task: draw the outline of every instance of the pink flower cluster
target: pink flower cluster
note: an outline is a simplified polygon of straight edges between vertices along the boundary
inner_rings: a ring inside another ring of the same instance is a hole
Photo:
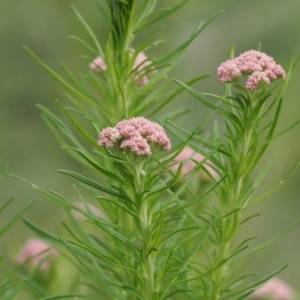
[[[153,122],[148,120],[143,117],[137,117],[129,120],[124,120],[120,122],[114,127],[108,127],[103,130],[100,134],[100,139],[98,144],[105,147],[110,148],[117,147],[122,150],[128,149],[137,155],[152,155],[151,146],[152,143],[158,145],[165,151],[169,151],[171,147],[171,143],[164,130],[161,126]]]
[[[250,50],[245,52],[232,60],[228,60],[222,63],[217,70],[217,74],[221,82],[224,83],[232,82],[236,78],[242,75],[249,75],[248,79],[245,85],[246,89],[250,90],[254,90],[258,88],[260,82],[263,81],[269,85],[272,81],[278,78],[286,79],[286,74],[282,67],[275,62],[273,58],[269,56],[264,53],[254,50]]]
[[[148,60],[147,61],[147,56],[142,52],[138,53],[138,54],[134,63],[133,69],[137,69],[137,73],[134,77],[134,81],[138,81],[140,86],[147,84],[149,80],[149,76],[153,75],[155,72],[154,68],[151,72],[145,70],[146,68],[152,64],[152,62]],[[107,66],[104,60],[100,57],[96,57],[93,61],[93,62],[89,64],[89,67],[92,71],[97,72],[105,71],[107,70]]]
[[[268,297],[268,299],[275,300],[292,300],[294,296],[294,292],[292,288],[286,283],[280,279],[275,277],[271,279],[264,285],[253,293],[251,295],[252,298],[260,298],[260,299]]]
[[[194,168],[196,164],[193,160],[200,162],[201,161],[205,159],[205,157],[199,153],[196,152],[190,148],[189,147],[185,147],[182,152],[178,155],[176,159],[177,163],[172,165],[171,168],[174,171],[176,171],[179,165],[179,163],[183,163],[183,165],[182,174],[185,175],[189,172]],[[206,163],[202,164],[208,172],[213,176],[211,177],[217,178],[218,176],[217,172],[211,167]],[[208,180],[211,179],[207,176],[203,176],[202,180]]]
[[[30,267],[34,267],[39,264],[41,260],[42,260],[50,254],[52,258],[56,257],[59,253],[54,249],[44,242],[40,240],[32,238],[28,240],[21,250],[17,258],[17,262],[20,264],[24,263],[28,259],[32,258],[29,262]],[[41,264],[40,269],[42,271],[46,271],[50,268],[50,264],[48,259]]]

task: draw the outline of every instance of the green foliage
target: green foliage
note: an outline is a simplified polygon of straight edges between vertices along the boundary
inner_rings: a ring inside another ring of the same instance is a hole
[[[13,299],[14,295],[15,295],[17,290],[14,286],[12,277],[14,277],[15,273],[16,273],[18,268],[15,269],[11,271],[7,271],[7,267],[3,262],[3,258],[4,257],[0,256],[0,270],[1,274],[0,283],[0,293],[4,298],[2,299]],[[10,218],[10,219],[5,225],[0,228],[0,237],[4,235],[8,230],[24,213],[27,210],[33,205],[34,201],[32,201],[27,204],[16,214]],[[0,215],[2,215],[9,206],[14,200],[12,197],[11,199],[5,202],[0,208]],[[2,167],[0,170],[0,180],[4,177],[7,172],[7,167]]]
[[[259,214],[243,217],[244,211],[270,193],[253,200],[253,194],[267,172],[271,162],[265,166],[258,177],[254,179],[253,174],[271,141],[280,135],[275,133],[283,102],[283,95],[296,64],[292,62],[285,82],[272,89],[261,83],[257,91],[248,91],[236,84],[236,93],[232,93],[231,86],[226,85],[226,94],[222,96],[198,92],[190,86],[210,76],[204,74],[183,82],[176,80],[177,88],[168,87],[167,76],[171,69],[177,64],[192,42],[217,15],[199,25],[188,39],[171,52],[160,58],[152,56],[136,64],[139,53],[155,48],[161,40],[152,40],[161,20],[174,13],[189,1],[184,0],[170,8],[155,10],[156,0],[106,0],[107,7],[103,7],[102,2],[96,1],[99,11],[109,25],[106,42],[103,46],[84,18],[73,5],[73,11],[90,36],[93,46],[74,36],[91,53],[100,57],[105,64],[105,68],[90,71],[84,78],[77,78],[65,64],[61,65],[65,78],[56,73],[31,51],[25,47],[28,54],[50,75],[66,89],[67,104],[56,101],[65,119],[60,118],[43,106],[37,106],[49,128],[64,149],[85,168],[83,173],[67,170],[58,171],[76,180],[78,186],[74,185],[76,196],[72,198],[37,186],[29,181],[19,178],[33,188],[36,193],[64,210],[69,222],[62,222],[63,233],[59,234],[48,232],[24,217],[24,223],[39,237],[58,249],[60,253],[75,268],[69,279],[70,284],[65,284],[62,293],[36,280],[41,263],[32,269],[14,289],[7,288],[8,277],[1,281],[0,287],[6,294],[5,300],[11,299],[25,287],[29,287],[41,299],[66,299],[75,297],[85,299],[142,299],[146,300],[181,299],[245,299],[260,285],[286,267],[263,279],[254,278],[256,273],[240,273],[242,259],[271,244],[299,224],[299,219],[274,238],[249,251],[251,236],[237,243],[235,237],[241,225]],[[159,118],[160,124],[173,135],[176,145],[170,153],[156,153],[150,156],[140,156],[119,149],[99,147],[97,141],[100,131],[109,126],[113,126],[121,120],[143,115],[153,117],[185,90],[200,102],[225,119],[225,129],[221,131],[216,120],[211,138],[201,137],[202,121],[195,125],[195,130],[191,132],[177,125],[174,120],[186,112],[184,109]],[[175,159],[187,147],[204,156],[202,160],[192,159],[193,167],[186,172],[184,165]],[[3,233],[32,203],[30,203],[2,229]],[[202,184],[198,177],[201,172],[208,178],[208,185]],[[135,37],[144,33],[142,42],[135,46]],[[265,116],[271,116],[272,122],[264,124]],[[80,199],[82,206],[78,203],[73,199]],[[300,122],[296,121],[288,130]]]

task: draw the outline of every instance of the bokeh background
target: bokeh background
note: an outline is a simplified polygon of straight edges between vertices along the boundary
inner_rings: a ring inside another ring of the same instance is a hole
[[[92,0],[0,0],[0,158],[4,164],[9,164],[9,172],[25,178],[39,185],[67,195],[73,195],[72,180],[57,173],[58,169],[80,170],[79,166],[61,149],[53,136],[44,123],[35,105],[39,103],[60,114],[54,100],[64,100],[62,88],[47,75],[25,52],[21,46],[26,45],[56,71],[62,74],[59,63],[63,62],[75,72],[82,75],[87,71],[89,60],[81,56],[87,52],[80,44],[67,36],[76,35],[89,42],[89,37],[71,9],[69,4],[73,3],[87,20],[103,43],[107,35],[108,29]],[[274,57],[277,62],[287,69],[291,57],[297,57],[300,53],[300,0],[224,0],[220,1],[202,0],[192,0],[183,9],[164,21],[165,25],[156,37],[167,40],[154,51],[157,56],[167,53],[188,37],[201,20],[206,20],[218,11],[224,9],[223,13],[197,38],[180,64],[175,68],[170,77],[184,80],[209,71],[213,76],[194,87],[200,92],[223,93],[223,87],[216,78],[216,69],[221,62],[227,59],[232,45],[236,43],[236,53],[239,54],[247,50],[257,48],[258,43],[262,42],[262,51]],[[263,212],[262,217],[252,220],[246,228],[247,234],[258,235],[259,239],[253,245],[273,236],[300,216],[300,169],[281,190],[253,210]],[[300,226],[275,244],[254,256],[251,265],[265,275],[287,263],[291,264],[280,276],[300,291]],[[273,142],[266,155],[266,159],[275,153],[276,157],[268,176],[264,181],[260,189],[261,193],[273,187],[288,174],[299,158],[300,147],[299,126]],[[7,176],[0,184],[0,202],[2,203],[12,197],[16,200],[0,220],[0,227],[26,203],[36,197],[31,189],[19,181]],[[299,118],[300,98],[300,65],[295,73],[285,97],[281,119],[278,128],[278,132]],[[37,197],[35,205],[25,214],[27,218],[56,233],[63,215],[54,206]],[[23,242],[33,234],[20,219],[3,237],[0,243],[0,251],[13,260]],[[181,106],[192,108],[192,113],[180,120],[180,124],[186,128],[191,128],[207,114],[208,110],[185,92],[165,112]],[[173,0],[159,0],[159,6],[171,6],[179,1]],[[205,131],[212,130],[209,123]]]

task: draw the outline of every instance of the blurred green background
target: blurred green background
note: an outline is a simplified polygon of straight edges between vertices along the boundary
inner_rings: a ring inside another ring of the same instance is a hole
[[[23,50],[21,46],[26,45],[56,71],[62,74],[59,63],[64,61],[75,73],[84,74],[88,69],[89,60],[81,56],[87,52],[80,44],[67,37],[74,34],[85,40],[90,41],[88,36],[70,8],[71,2],[75,5],[95,31],[101,41],[105,41],[108,29],[93,1],[87,0],[0,0],[0,137],[1,141],[0,156],[4,163],[9,165],[9,172],[24,177],[38,185],[57,191],[66,195],[73,195],[72,180],[57,173],[57,169],[81,170],[66,153],[60,149],[58,143],[44,123],[35,104],[42,104],[59,114],[55,99],[64,100],[62,88],[47,75]],[[262,51],[274,57],[277,62],[287,69],[291,57],[300,55],[300,0],[227,0],[217,1],[192,0],[183,9],[164,21],[165,26],[156,37],[166,39],[166,43],[158,47],[155,52],[157,56],[164,54],[186,39],[202,19],[206,20],[221,9],[225,10],[195,41],[186,55],[170,76],[183,80],[209,71],[213,76],[194,87],[200,92],[223,93],[223,86],[217,81],[216,69],[220,63],[228,58],[231,46],[235,43],[237,54],[257,47],[258,43],[262,41]],[[259,235],[258,243],[275,234],[300,216],[300,170],[298,170],[289,182],[278,192],[253,211],[263,211],[262,216],[251,221],[246,229],[248,234]],[[300,226],[271,247],[253,257],[251,264],[265,275],[286,263],[291,265],[280,276],[300,291]],[[267,177],[260,188],[261,193],[272,187],[285,177],[299,158],[299,126],[272,143],[266,158],[276,152],[276,159]],[[15,202],[0,219],[0,227],[25,204],[35,196],[31,189],[17,180],[7,177],[0,184],[0,199],[1,203],[14,196]],[[43,199],[38,197],[34,207],[24,215],[28,218],[57,234],[63,214]],[[278,131],[283,129],[299,118],[300,65],[295,73],[285,97],[282,115]],[[19,220],[4,236],[0,244],[0,251],[13,260],[21,244],[33,233]],[[192,128],[209,111],[185,92],[167,111],[184,105],[192,108],[193,112],[179,121],[185,128]],[[159,0],[159,6],[171,6],[178,2],[174,0]],[[212,130],[208,125],[206,131]]]

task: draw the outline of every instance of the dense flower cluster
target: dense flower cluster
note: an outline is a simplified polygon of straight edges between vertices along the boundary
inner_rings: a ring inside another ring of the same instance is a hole
[[[275,62],[273,58],[261,52],[253,50],[250,50],[233,59],[234,60],[228,60],[222,63],[217,70],[217,74],[221,82],[224,83],[232,82],[236,78],[242,75],[249,75],[248,79],[245,85],[246,89],[250,90],[254,90],[258,88],[260,82],[263,81],[269,85],[272,81],[278,78],[285,79],[286,75],[282,67]]]
[[[151,71],[145,69],[150,66],[152,63],[151,61],[147,60],[147,56],[142,52],[139,52],[137,56],[134,63],[133,69],[136,69],[136,74],[134,77],[134,81],[138,82],[140,86],[147,84],[149,80],[149,76],[153,75],[156,71],[154,69],[150,70]],[[105,71],[107,70],[107,66],[104,60],[100,57],[96,57],[93,61],[93,62],[89,64],[89,67],[92,71],[97,72]]]
[[[161,126],[153,122],[148,120],[143,117],[137,117],[129,120],[124,120],[120,122],[114,127],[110,127],[106,128],[101,132],[100,136],[99,145],[109,148],[117,147],[122,150],[128,149],[137,155],[152,155],[151,145],[158,145],[165,151],[169,151],[171,147],[171,143],[164,130]]]
[[[264,285],[253,293],[251,295],[252,298],[257,298],[264,299],[266,298],[274,300],[289,300],[293,299],[294,295],[294,292],[292,288],[286,283],[280,279],[275,277],[271,279]]]
[[[30,262],[29,260],[29,264],[32,268],[33,267],[37,266],[40,262],[42,260],[50,254],[52,258],[56,257],[59,253],[54,249],[44,242],[40,240],[32,238],[28,240],[21,250],[17,258],[17,262],[20,264],[24,263],[27,260],[31,258]],[[50,268],[50,264],[48,259],[41,264],[40,269],[42,271],[46,271]]]

